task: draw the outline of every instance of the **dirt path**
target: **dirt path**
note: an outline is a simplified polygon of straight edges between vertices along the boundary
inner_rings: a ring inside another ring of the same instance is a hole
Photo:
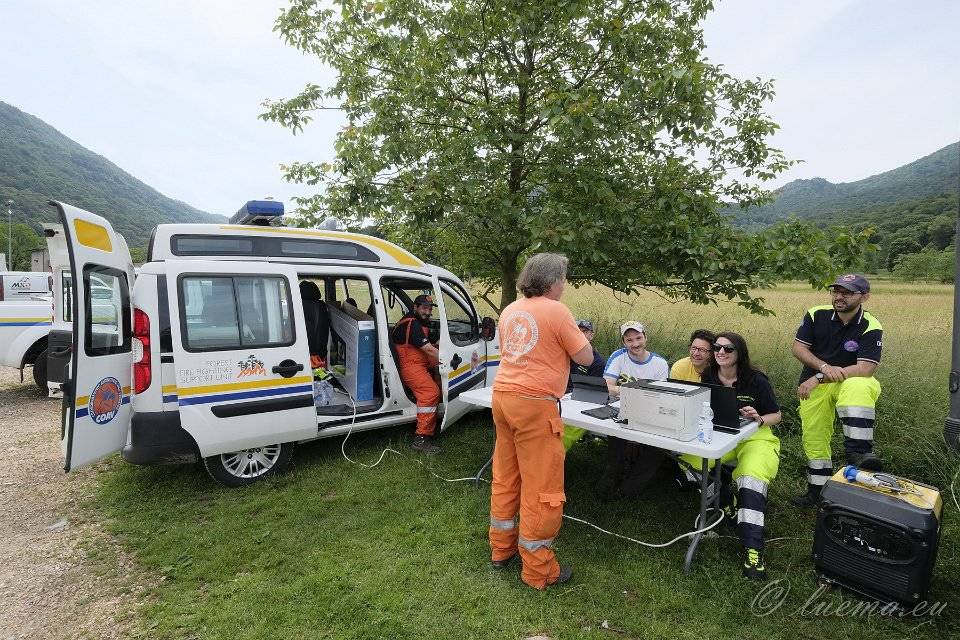
[[[136,580],[133,563],[79,504],[93,493],[96,471],[86,470],[66,476],[60,462],[60,401],[43,397],[31,382],[20,383],[18,372],[0,367],[0,447],[5,461],[0,467],[0,638],[123,638],[131,635],[136,607],[143,590]],[[97,550],[98,561],[90,560],[91,549]]]

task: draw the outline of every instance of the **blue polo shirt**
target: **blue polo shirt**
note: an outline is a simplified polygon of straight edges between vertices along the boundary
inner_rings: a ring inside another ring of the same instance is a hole
[[[808,346],[813,354],[830,365],[841,367],[851,366],[862,360],[875,363],[880,363],[882,344],[882,327],[879,321],[861,306],[856,315],[845,325],[831,305],[824,305],[808,309],[796,334],[796,340]],[[800,384],[818,372],[805,365],[800,376]]]

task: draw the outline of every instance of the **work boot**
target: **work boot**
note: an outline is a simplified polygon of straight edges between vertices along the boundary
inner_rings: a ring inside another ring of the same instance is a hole
[[[441,448],[433,442],[433,436],[416,435],[413,440],[411,448],[418,452],[430,454],[436,454],[440,452]]]
[[[491,565],[493,569],[500,570],[506,569],[519,554],[515,551],[512,555],[502,560],[492,560]]]
[[[551,586],[564,584],[570,581],[572,577],[573,573],[572,567],[568,566],[562,566],[561,564],[559,574],[555,581],[547,584],[546,586]]]
[[[759,581],[764,581],[766,578],[766,569],[763,560],[762,550],[751,548],[745,548],[745,558],[743,566],[743,577],[750,580]]]
[[[861,454],[853,453],[848,453],[846,456],[847,463],[861,470],[876,472],[882,471],[882,463],[881,459],[871,452]]]
[[[812,488],[812,486],[808,486],[808,489],[806,493],[794,497],[790,500],[792,504],[799,507],[808,508],[816,507],[820,501],[820,490]]]

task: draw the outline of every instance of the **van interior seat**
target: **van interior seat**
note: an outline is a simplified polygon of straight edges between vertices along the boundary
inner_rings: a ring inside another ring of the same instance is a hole
[[[330,330],[330,324],[329,315],[325,304],[322,299],[318,286],[310,281],[301,281],[299,285],[303,306],[306,329],[310,354],[317,355],[323,359],[327,359],[327,347]]]

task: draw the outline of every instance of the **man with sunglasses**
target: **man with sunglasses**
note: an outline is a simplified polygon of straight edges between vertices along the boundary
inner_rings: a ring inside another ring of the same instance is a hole
[[[803,365],[798,388],[803,446],[808,462],[807,476],[808,484],[807,492],[793,499],[795,505],[809,507],[818,504],[821,488],[833,474],[830,443],[833,435],[835,416],[839,416],[844,432],[844,445],[847,463],[866,470],[879,471],[882,467],[881,461],[873,452],[875,406],[881,391],[880,384],[873,376],[880,360],[882,345],[882,326],[874,316],[863,309],[862,303],[870,298],[870,283],[857,273],[839,276],[830,287],[832,304],[814,307],[808,310],[796,335],[791,352]]]
[[[716,338],[714,333],[704,329],[697,329],[690,335],[689,350],[689,356],[681,359],[674,363],[670,371],[670,378],[673,379],[699,383],[705,369],[709,367],[713,360],[712,353],[712,346]]]

